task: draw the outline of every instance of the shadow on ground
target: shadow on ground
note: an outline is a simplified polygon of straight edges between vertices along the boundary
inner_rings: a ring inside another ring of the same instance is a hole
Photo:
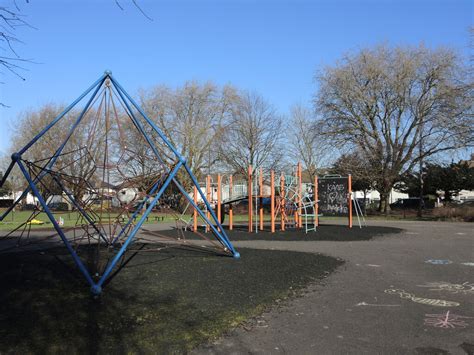
[[[227,257],[206,254],[175,248],[170,248],[160,252],[144,252],[135,256],[127,266],[107,285],[101,298],[92,300],[87,286],[70,261],[70,257],[61,249],[3,254],[0,258],[0,285],[0,353],[56,353],[70,351],[74,353],[183,353],[202,343],[215,338],[248,318],[258,314],[275,301],[295,294],[311,282],[323,278],[340,265],[342,261],[322,255],[281,251],[241,249],[242,258],[237,260]]]
[[[226,232],[232,241],[264,240],[285,241],[336,241],[340,242],[349,241],[365,241],[380,237],[402,233],[403,229],[391,227],[377,226],[369,226],[361,228],[357,227],[350,229],[346,226],[342,225],[322,225],[316,229],[318,230],[305,233],[304,229],[300,230],[291,229],[284,231],[277,231],[271,234],[267,227],[264,231],[248,233],[247,226],[241,225],[237,225],[232,231],[226,230]],[[184,233],[187,239],[198,239],[199,237],[189,231]],[[176,231],[164,231],[162,234],[176,235]]]

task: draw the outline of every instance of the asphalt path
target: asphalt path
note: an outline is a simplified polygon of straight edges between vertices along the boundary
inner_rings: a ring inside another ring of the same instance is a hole
[[[346,263],[322,283],[311,285],[305,294],[269,311],[245,325],[235,329],[221,339],[194,350],[199,354],[419,354],[474,354],[474,234],[473,225],[469,223],[373,221],[368,224],[395,227],[405,229],[402,233],[381,237],[368,241],[341,242],[321,241],[248,241],[234,242],[237,247],[289,250],[324,254],[344,259]]]

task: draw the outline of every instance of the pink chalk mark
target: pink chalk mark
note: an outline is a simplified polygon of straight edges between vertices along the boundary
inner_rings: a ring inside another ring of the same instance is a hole
[[[457,328],[465,328],[470,325],[463,319],[472,318],[472,317],[461,316],[457,315],[450,315],[450,310],[445,314],[426,314],[425,317],[427,317],[424,322],[425,325],[427,325],[439,328],[447,329],[452,328],[450,329]]]

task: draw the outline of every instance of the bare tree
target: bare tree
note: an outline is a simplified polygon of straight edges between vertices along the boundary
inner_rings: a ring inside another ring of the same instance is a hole
[[[298,161],[302,161],[304,167],[307,171],[312,181],[317,174],[318,169],[324,167],[328,167],[329,162],[333,156],[334,148],[330,144],[326,136],[322,134],[319,126],[315,124],[316,119],[313,111],[301,105],[294,105],[291,110],[291,119],[289,122],[287,130],[290,147],[289,151],[292,157]]]
[[[4,69],[0,73],[3,75],[10,73],[24,81],[26,79],[19,73],[25,69],[22,64],[30,61],[20,56],[15,48],[17,44],[22,43],[20,39],[16,36],[16,30],[21,27],[33,27],[24,20],[19,8],[16,4],[16,2],[11,2],[14,7],[0,6],[0,50],[2,53],[0,56],[0,67]],[[0,103],[2,107],[7,105]]]
[[[282,134],[283,126],[282,119],[271,105],[261,96],[255,93],[244,92],[239,95],[239,100],[233,108],[232,117],[222,137],[220,153],[221,160],[235,171],[246,176],[246,172],[249,165],[256,169],[261,167],[266,169],[275,168],[280,165],[286,149],[282,143]]]
[[[319,122],[323,125],[325,133],[331,136],[335,144],[359,148],[364,158],[376,168],[376,179],[375,186],[381,196],[380,210],[388,212],[388,197],[391,189],[401,174],[412,169],[421,159],[438,154],[473,145],[472,94],[472,79],[465,75],[467,69],[453,51],[446,49],[429,49],[422,46],[414,48],[408,47],[390,47],[382,45],[346,56],[335,66],[325,68],[316,78],[319,88],[314,100],[316,109],[321,117]]]
[[[103,124],[96,124],[100,108],[90,108],[85,113],[80,125],[74,130],[74,134],[70,135],[71,130],[80,112],[72,110],[59,121],[40,138],[22,155],[22,159],[28,161],[32,169],[46,166],[54,155],[58,153],[58,148],[67,140],[61,152],[61,158],[57,160],[52,169],[68,175],[74,180],[91,178],[98,164],[103,160],[104,154],[105,129]],[[11,152],[17,152],[35,137],[45,127],[54,120],[63,109],[61,105],[47,104],[35,110],[31,110],[23,113],[17,118],[17,126],[12,135],[12,141]],[[10,176],[16,187],[20,188],[25,182],[17,170]],[[66,184],[76,196],[80,196],[83,186],[75,184]]]
[[[16,34],[17,28],[26,27],[34,28],[25,18],[16,0],[10,0],[11,6],[0,5],[0,68],[4,69],[0,73],[4,76],[9,73],[22,80],[27,80],[21,73],[26,70],[24,64],[33,63],[32,60],[20,56],[15,46],[23,43]],[[138,11],[146,18],[151,21],[153,21],[151,17],[142,9],[137,0],[129,0]],[[115,0],[115,4],[119,9],[124,10],[124,9],[119,0]],[[0,102],[0,106],[9,107],[4,103]],[[25,3],[29,4],[29,0],[25,0]],[[0,84],[5,84],[1,80]]]
[[[132,3],[135,8],[146,18],[150,21],[154,21],[153,20],[141,7],[136,0],[131,0]],[[120,8],[123,12],[124,9],[120,1],[119,0],[115,0],[115,3],[119,9]]]
[[[164,133],[171,142],[186,159],[191,169],[198,177],[207,169],[216,162],[217,158],[215,146],[219,140],[219,136],[222,132],[224,127],[229,120],[231,109],[236,99],[235,89],[227,85],[221,88],[210,82],[203,84],[195,82],[187,82],[184,86],[173,90],[162,86],[140,92],[142,105],[147,113]],[[169,163],[173,163],[174,157],[169,150],[162,149],[163,159]]]

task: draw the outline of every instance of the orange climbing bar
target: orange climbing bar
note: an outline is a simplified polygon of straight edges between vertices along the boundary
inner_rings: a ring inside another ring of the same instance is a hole
[[[295,206],[299,205],[298,204],[298,201],[297,201],[299,193],[298,190],[298,173],[299,165],[297,164],[295,173],[294,178],[296,182],[295,194],[294,194],[292,198],[294,199]],[[294,211],[294,228],[296,228],[296,230],[299,226],[298,217],[298,213],[299,211],[297,206]],[[296,199],[295,201],[295,197],[296,195]]]
[[[253,166],[249,165],[248,170],[248,230],[249,232],[253,232],[253,218],[252,197],[252,167]]]
[[[264,218],[263,199],[263,170],[264,169],[260,168],[259,185],[259,195],[260,193],[259,202],[259,226],[261,231],[263,231],[264,227]]]
[[[318,191],[318,176],[315,176],[314,181],[314,191],[313,195],[314,203],[314,214],[315,212],[314,220],[314,224],[315,226],[319,226],[319,218],[318,214],[319,214]]]
[[[285,231],[285,196],[284,185],[285,179],[283,173],[281,174],[280,185],[280,204],[281,224],[281,231]]]
[[[270,175],[270,189],[271,209],[271,233],[274,233],[275,231],[275,193],[274,176],[274,172],[275,171],[271,170]]]
[[[298,162],[298,167],[297,171],[298,177],[298,222],[298,228],[302,228],[302,220],[301,216],[302,208],[302,167],[301,162]]]
[[[206,182],[206,189],[207,199],[211,204],[211,179],[210,175],[207,175]],[[210,219],[210,212],[208,209],[207,213],[207,217],[209,221]],[[206,232],[209,232],[210,228],[207,223],[206,225]]]

